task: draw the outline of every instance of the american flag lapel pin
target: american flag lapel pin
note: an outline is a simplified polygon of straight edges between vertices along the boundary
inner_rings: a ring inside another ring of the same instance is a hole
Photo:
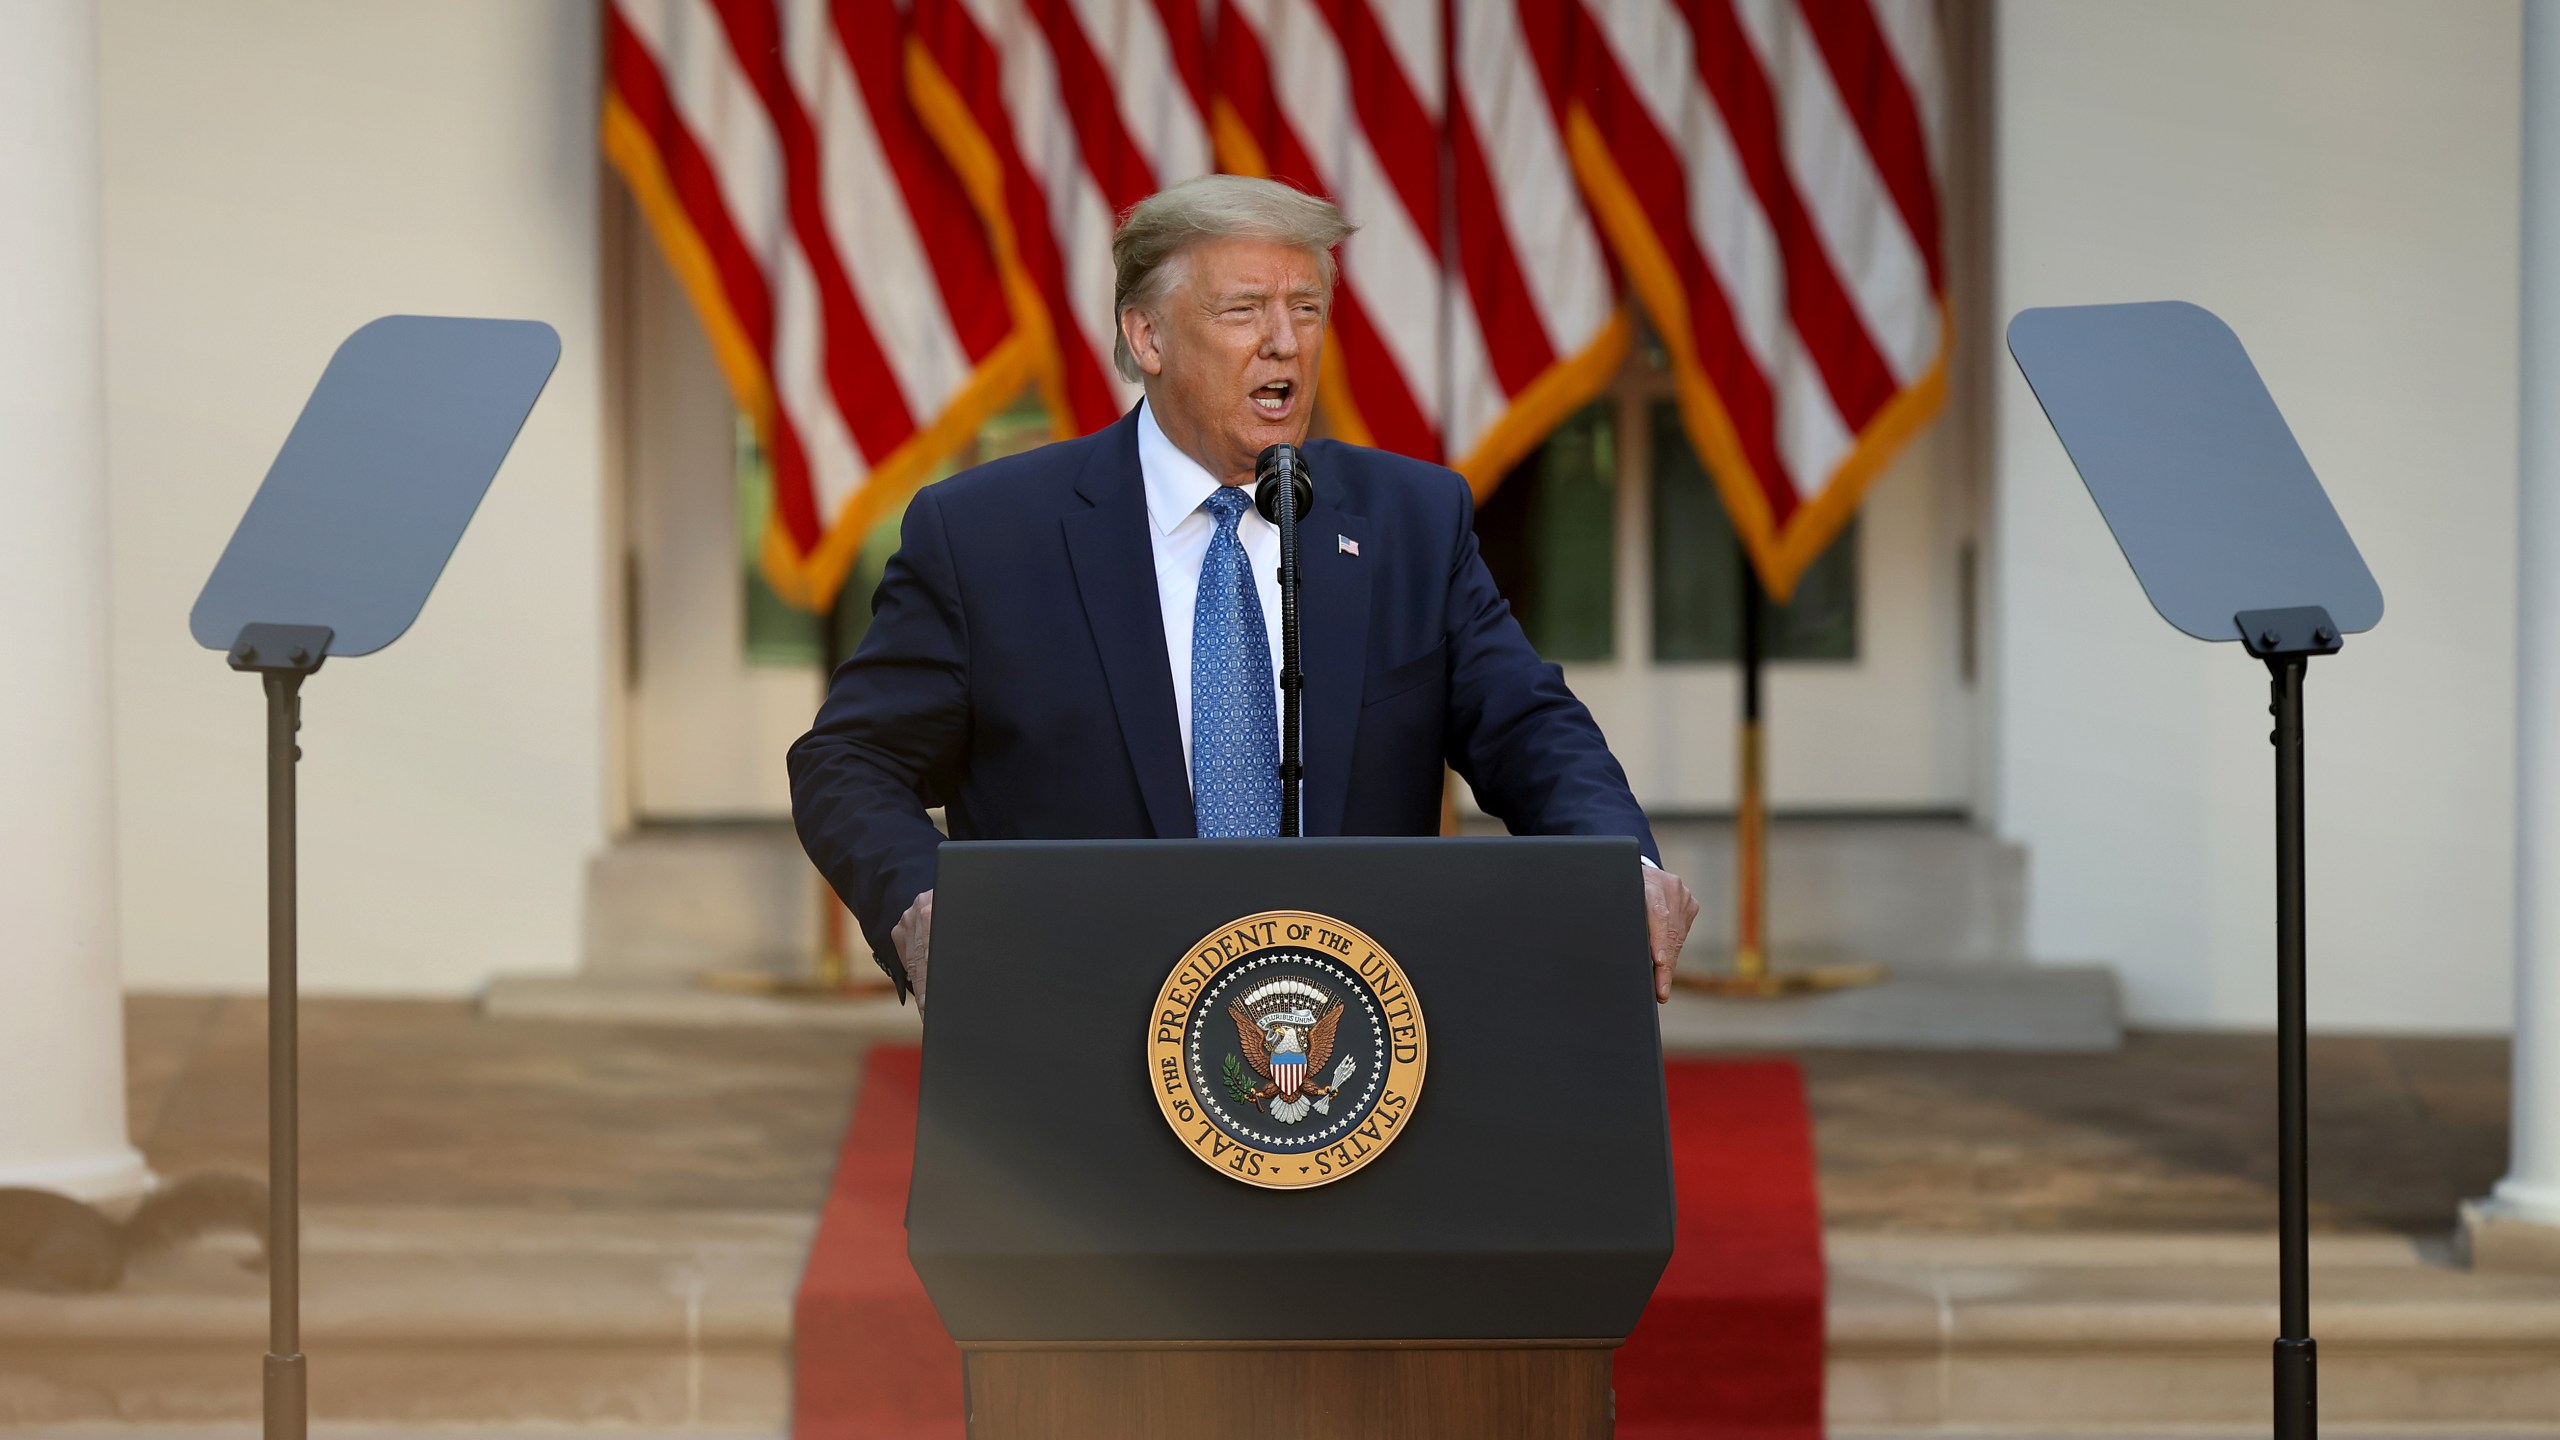
[[[1337,553],[1358,557],[1360,553],[1359,543],[1346,536],[1337,534]]]

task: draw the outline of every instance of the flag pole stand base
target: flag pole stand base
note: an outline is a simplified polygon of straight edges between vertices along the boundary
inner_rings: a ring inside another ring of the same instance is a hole
[[[1738,954],[1733,971],[1693,975],[1674,974],[1673,988],[1720,998],[1741,999],[1767,999],[1868,987],[1883,983],[1889,978],[1889,968],[1880,964],[1839,964],[1780,971],[1769,969],[1764,955],[1753,950]]]

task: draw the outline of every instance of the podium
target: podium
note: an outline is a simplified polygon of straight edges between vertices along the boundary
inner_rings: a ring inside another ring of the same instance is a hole
[[[1611,1351],[1634,1327],[1672,1251],[1674,1212],[1666,1108],[1635,843],[1626,839],[1430,839],[953,843],[942,848],[908,1235],[910,1260],[964,1357],[971,1436],[1215,1440],[1336,1434],[1414,1437],[1607,1437]]]

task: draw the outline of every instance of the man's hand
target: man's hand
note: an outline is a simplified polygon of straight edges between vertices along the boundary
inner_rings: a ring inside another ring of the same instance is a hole
[[[1646,865],[1643,876],[1656,1000],[1666,1004],[1671,994],[1673,969],[1690,929],[1699,913],[1698,903],[1681,879],[1669,871]]]
[[[933,891],[929,889],[919,894],[893,928],[891,938],[919,1009],[924,1006],[933,906]],[[1694,915],[1695,907],[1693,902],[1689,911]]]

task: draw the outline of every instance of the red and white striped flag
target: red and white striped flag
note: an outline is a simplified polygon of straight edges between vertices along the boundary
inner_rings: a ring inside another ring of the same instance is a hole
[[[610,0],[605,142],[702,313],[740,402],[768,440],[778,502],[766,569],[802,605],[830,602],[863,532],[1033,374],[1061,434],[1089,432],[1119,416],[1137,392],[1112,374],[1111,231],[1138,199],[1212,166],[1275,176],[1338,201],[1362,228],[1344,246],[1321,400],[1335,434],[1458,466],[1482,494],[1612,375],[1626,346],[1617,279],[1622,269],[1673,357],[1684,419],[1766,584],[1782,598],[1853,510],[1865,485],[1941,401],[1947,333],[1933,140],[1942,79],[1927,0],[914,0]]]
[[[611,0],[605,13],[607,89],[602,141],[704,323],[737,402],[758,428],[774,478],[773,520],[764,545],[764,569],[780,595],[809,609],[830,604],[867,531],[1027,382],[1033,354],[1017,334],[983,227],[940,150],[916,121],[901,66],[903,22],[893,0]]]
[[[1041,354],[1044,388],[1060,434],[1086,433],[1116,420],[1138,394],[1112,371],[1114,269],[1109,247],[1120,216],[1151,193],[1211,168],[1203,102],[1206,61],[1199,0],[914,0],[915,53],[910,73],[922,112],[963,175],[998,245],[1017,312]]]
[[[1849,517],[1867,485],[1943,400],[1948,331],[1934,136],[1943,80],[1931,0],[1581,0],[1566,125],[1569,147],[1602,226],[1672,357],[1685,424],[1768,588],[1782,599]]]
[[[1559,63],[1574,38],[1568,0],[1463,0],[1455,6],[1451,72],[1455,97],[1447,128],[1453,196],[1453,340],[1445,403],[1451,461],[1482,498],[1561,421],[1608,386],[1624,355],[1628,338],[1616,274],[1574,178],[1562,135],[1566,77]]]
[[[1215,25],[1213,126],[1226,169],[1271,175],[1336,200],[1362,228],[1344,245],[1323,389],[1328,424],[1342,437],[1454,464],[1483,495],[1570,412],[1605,386],[1625,348],[1615,281],[1563,150],[1560,93],[1531,62],[1537,48],[1565,44],[1571,29],[1554,5],[1533,20],[1515,0],[1467,0],[1450,8],[1407,0],[1222,0]]]
[[[1361,228],[1343,244],[1319,395],[1334,434],[1435,461],[1445,454],[1439,394],[1446,350],[1439,157],[1443,65],[1438,5],[1399,0],[1221,0],[1214,25],[1214,120],[1220,162],[1230,171],[1270,176],[1335,201]]]

